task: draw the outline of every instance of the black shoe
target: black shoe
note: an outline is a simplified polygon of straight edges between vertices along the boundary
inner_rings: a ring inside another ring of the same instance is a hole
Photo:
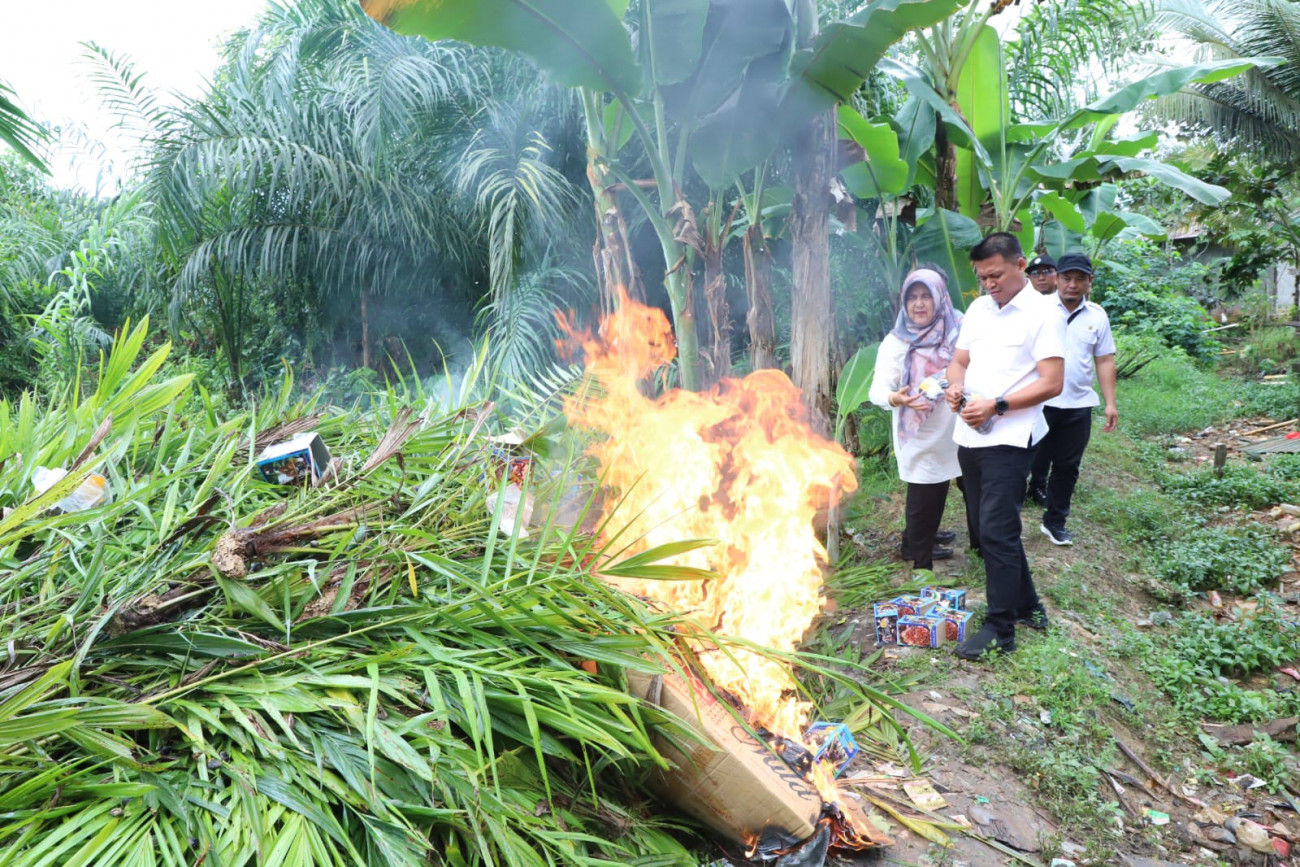
[[[954,553],[953,549],[949,547],[941,547],[937,546],[933,548],[931,556],[933,560],[941,560],[950,559]]]
[[[936,534],[935,539],[936,544],[941,545],[948,545],[952,543],[956,540],[956,533],[952,531],[941,531]]]
[[[1017,617],[1016,622],[1037,630],[1045,630],[1049,627],[1050,623],[1048,615],[1044,605],[1040,602],[1025,614]]]
[[[1027,488],[1026,495],[1027,500],[1041,507],[1046,507],[1047,493],[1045,487],[1037,487],[1032,485]]]
[[[1054,545],[1061,546],[1073,546],[1073,536],[1069,531],[1063,528],[1050,528],[1044,524],[1040,524],[1040,530]]]
[[[1014,633],[1006,637],[999,637],[995,631],[986,625],[982,627],[975,635],[958,645],[955,652],[958,657],[968,660],[976,660],[988,653],[995,651],[1002,653],[1014,652],[1017,648]]]

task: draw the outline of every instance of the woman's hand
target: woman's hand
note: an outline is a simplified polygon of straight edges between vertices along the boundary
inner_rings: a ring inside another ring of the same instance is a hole
[[[920,410],[926,407],[929,403],[928,399],[920,394],[909,396],[908,389],[905,387],[898,391],[890,394],[889,399],[890,406],[901,407],[908,407],[916,410]]]

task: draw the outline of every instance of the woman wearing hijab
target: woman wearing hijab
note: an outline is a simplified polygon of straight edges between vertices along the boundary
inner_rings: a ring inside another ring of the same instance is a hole
[[[914,270],[904,279],[901,308],[894,326],[879,347],[869,399],[873,403],[892,412],[892,440],[900,476],[907,484],[905,523],[902,545],[903,558],[919,569],[932,569],[934,559],[952,557],[952,548],[936,548],[936,542],[951,543],[956,534],[939,532],[950,481],[961,477],[953,435],[955,417],[940,391],[937,400],[926,396],[920,389],[924,381],[942,379],[953,354],[961,320],[948,295],[946,275],[936,266],[925,265]]]

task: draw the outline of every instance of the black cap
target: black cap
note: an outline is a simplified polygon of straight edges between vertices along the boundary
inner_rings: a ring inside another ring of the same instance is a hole
[[[1080,271],[1090,276],[1094,275],[1093,265],[1091,259],[1087,256],[1081,253],[1066,253],[1062,258],[1057,266],[1058,273],[1063,273],[1067,271]]]
[[[1043,270],[1056,269],[1057,265],[1050,255],[1045,254],[1036,256],[1030,260],[1026,268],[1026,273],[1032,273],[1038,270]]]

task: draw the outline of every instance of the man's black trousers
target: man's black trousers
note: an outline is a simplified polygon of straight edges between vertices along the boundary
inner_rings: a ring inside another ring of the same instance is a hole
[[[1039,602],[1021,540],[1021,509],[1025,494],[1024,480],[1029,470],[1030,448],[1000,445],[980,448],[958,447],[958,458],[964,478],[969,523],[977,534],[986,569],[987,612],[985,621],[1001,638],[1013,634],[1016,620],[1030,615]]]
[[[1050,431],[1036,446],[1031,465],[1030,490],[1045,491],[1046,508],[1042,523],[1050,529],[1063,529],[1070,511],[1071,500],[1078,479],[1081,462],[1092,432],[1092,409],[1088,407],[1080,408],[1058,408],[1046,406],[1043,415]]]

